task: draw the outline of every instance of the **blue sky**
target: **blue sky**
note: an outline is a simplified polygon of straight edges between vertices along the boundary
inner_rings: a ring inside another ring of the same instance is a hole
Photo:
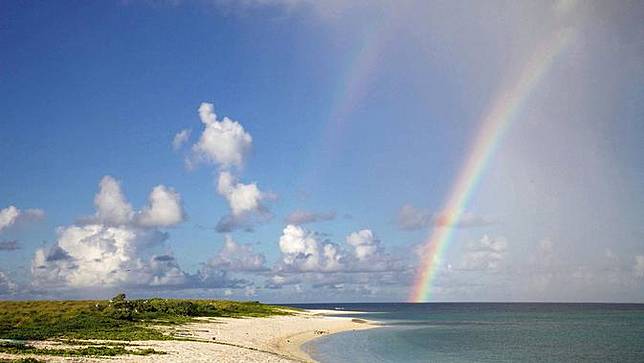
[[[395,8],[385,2],[312,2],[304,1],[193,2],[70,2],[63,4],[7,1],[0,5],[0,210],[5,211],[5,227],[0,227],[0,294],[12,298],[106,296],[120,289],[135,295],[209,296],[284,301],[405,301],[420,259],[418,252],[443,204],[491,102],[552,29],[571,28],[581,34],[557,59],[530,95],[498,147],[466,209],[473,226],[459,227],[440,266],[433,300],[643,301],[644,264],[642,114],[642,6],[627,2],[541,2],[476,4],[408,1]],[[224,136],[217,142],[242,158],[239,165],[227,165],[196,146],[205,128],[197,111],[203,103],[213,104],[217,123],[228,117],[253,139],[246,151]],[[310,218],[320,213],[327,220],[287,226],[287,216],[297,211]],[[218,179],[227,172],[237,180],[229,193],[218,191]],[[227,215],[240,227],[223,233],[215,227]],[[190,130],[190,138],[176,151],[172,138],[182,130]],[[152,188],[163,184],[159,205],[147,201]],[[236,214],[233,193],[249,203]],[[131,216],[118,222],[111,213],[118,209]],[[101,262],[116,268],[102,271],[89,265]],[[256,183],[257,193],[235,188]],[[93,245],[100,258],[89,258],[88,245]],[[70,237],[71,231],[87,232],[87,238]],[[95,195],[106,195],[107,204],[95,203]],[[9,219],[10,205],[20,210]],[[565,17],[559,15],[564,7],[572,8]],[[322,254],[334,249],[332,260]]]

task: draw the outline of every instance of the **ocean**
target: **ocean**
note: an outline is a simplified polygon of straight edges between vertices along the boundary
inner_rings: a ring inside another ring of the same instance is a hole
[[[553,303],[432,303],[416,304],[394,303],[302,304],[292,306],[310,309],[353,310],[367,312],[359,315],[341,315],[378,321],[382,324],[381,328],[323,336],[306,344],[303,348],[315,359],[323,363],[390,362],[644,362],[644,304],[575,304]]]

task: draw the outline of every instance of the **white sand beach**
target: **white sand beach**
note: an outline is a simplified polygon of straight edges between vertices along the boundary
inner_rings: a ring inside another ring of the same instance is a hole
[[[145,356],[127,355],[105,358],[31,356],[50,362],[90,362],[111,361],[134,362],[157,362],[161,361],[174,362],[310,362],[314,361],[301,348],[303,343],[320,336],[346,331],[354,331],[372,328],[378,326],[372,322],[346,317],[328,316],[338,311],[308,310],[291,316],[276,316],[264,318],[201,318],[196,322],[171,328],[176,336],[191,339],[187,341],[176,340],[164,341],[135,341],[136,347],[130,348],[150,348],[167,353],[162,355],[153,354]],[[66,347],[57,342],[38,342],[33,344],[39,347]],[[12,355],[0,353],[0,359],[9,359],[30,356],[28,355]]]

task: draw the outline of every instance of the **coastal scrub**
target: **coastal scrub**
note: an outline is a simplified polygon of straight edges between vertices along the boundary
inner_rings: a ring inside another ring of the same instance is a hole
[[[0,352],[58,355],[66,354],[80,356],[134,354],[158,354],[163,352],[128,349],[121,343],[96,345],[59,351],[46,348],[36,348],[30,345],[10,343],[15,341],[64,340],[76,342],[81,339],[88,340],[115,340],[124,341],[181,339],[163,331],[158,326],[177,325],[193,321],[198,317],[230,317],[234,318],[253,317],[265,317],[275,315],[290,315],[290,311],[280,307],[262,304],[258,302],[244,302],[213,300],[167,299],[160,298],[128,300],[124,294],[120,294],[107,301],[88,300],[76,301],[0,301],[0,338],[11,341],[0,346]]]

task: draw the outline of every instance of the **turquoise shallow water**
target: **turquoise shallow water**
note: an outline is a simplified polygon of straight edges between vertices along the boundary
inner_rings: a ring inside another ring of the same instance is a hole
[[[644,304],[607,304],[447,303],[429,303],[425,304],[318,304],[296,305],[305,308],[356,310],[369,312],[355,317],[380,321],[384,327],[358,332],[348,332],[321,337],[303,346],[315,359],[324,363],[367,362],[644,362]]]

